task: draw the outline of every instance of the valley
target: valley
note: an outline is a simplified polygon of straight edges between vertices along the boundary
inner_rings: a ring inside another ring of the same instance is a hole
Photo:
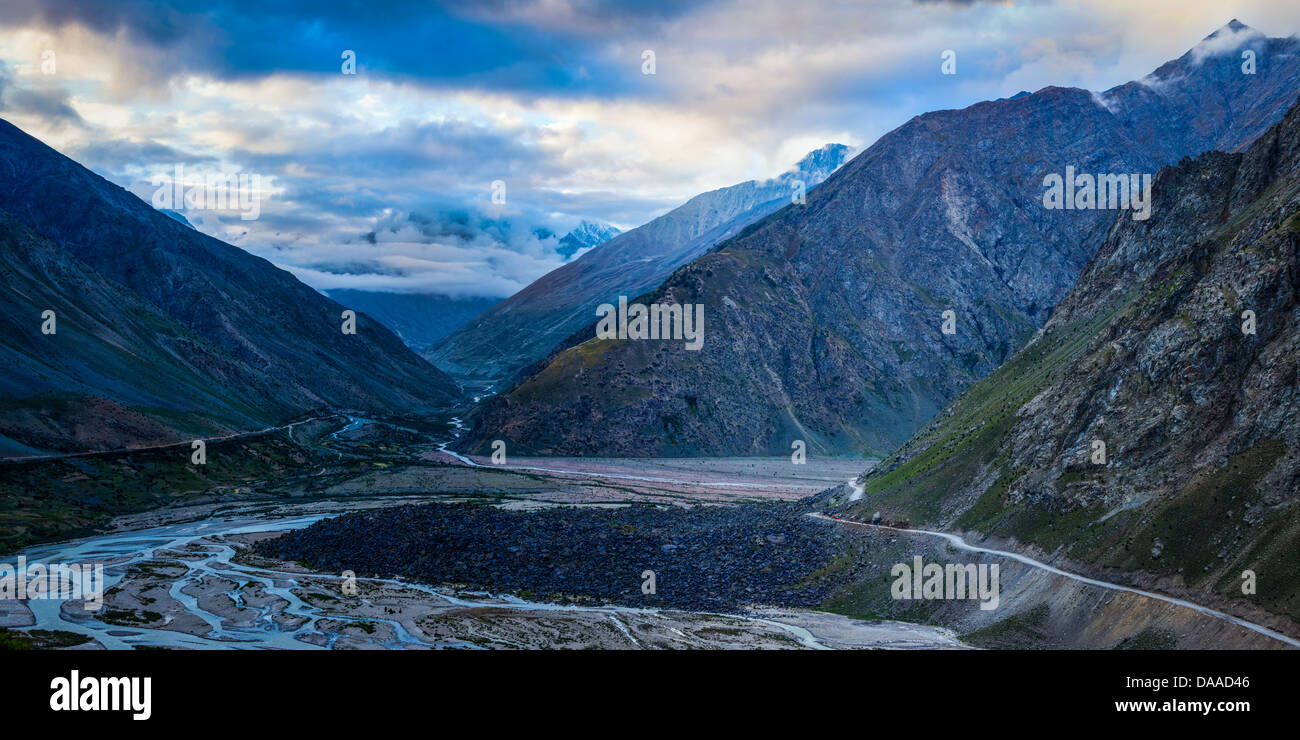
[[[205,83],[231,71],[211,61],[174,100],[128,110],[121,79],[69,82],[5,58],[0,65],[0,613],[0,649],[89,650],[1292,650],[1300,643],[1300,34],[1272,37],[1234,20],[1141,55],[1143,75],[1116,36],[1099,52],[1082,30],[1064,41],[1108,71],[1070,76],[1003,52],[961,55],[971,78],[954,78],[956,54],[893,91],[816,82],[820,103],[808,108],[779,63],[805,47],[782,43],[761,86],[741,74],[708,80],[707,67],[645,49],[640,71],[599,66],[602,49],[572,69],[501,67],[446,99],[450,78],[425,86],[408,60],[344,51],[343,82],[296,57],[226,85]],[[69,572],[106,578],[102,609],[32,586]],[[239,197],[173,201],[187,167]],[[244,126],[283,105],[282,81],[307,85],[318,106]],[[1007,12],[1002,4],[914,3],[916,14]],[[182,108],[215,95],[240,103],[229,123]],[[472,30],[519,9],[509,3],[459,25],[468,45],[493,44]],[[989,58],[1023,65],[988,76]],[[683,67],[712,87],[681,86]]]
[[[889,597],[889,564],[922,555],[929,559],[959,559],[973,550],[952,540],[817,518],[818,503],[861,469],[860,460],[812,457],[802,466],[786,458],[660,459],[510,459],[502,466],[444,452],[456,424],[412,419],[377,422],[344,415],[295,427],[292,474],[232,481],[95,522],[97,533],[13,550],[33,561],[103,561],[110,585],[103,612],[86,612],[75,602],[0,600],[0,627],[11,637],[33,634],[68,649],[366,649],[661,649],[929,649],[983,647],[1117,647],[1134,640],[1189,647],[1285,647],[1297,641],[1196,607],[1080,578],[1006,552],[977,551],[980,561],[1002,564],[1002,604],[993,614],[969,602],[896,602]],[[426,532],[435,548],[403,552],[409,535],[387,543],[385,519],[407,532]],[[252,444],[266,456],[290,439],[287,432]],[[322,541],[316,529],[346,524],[362,529]],[[439,551],[453,560],[426,572],[411,569]],[[646,570],[655,571],[655,594],[641,591]],[[345,570],[355,572],[355,594],[344,590]],[[67,465],[69,461],[45,460],[7,467]],[[224,455],[222,444],[213,444],[213,461]]]
[[[283,511],[283,516],[233,517],[199,523],[159,527],[34,550],[34,557],[97,557],[109,559],[112,585],[103,614],[89,614],[54,602],[28,602],[30,613],[1,606],[0,625],[75,634],[90,639],[74,649],[367,649],[555,649],[726,648],[825,649],[833,647],[924,649],[963,647],[950,630],[900,623],[867,623],[827,614],[774,609],[728,614],[612,606],[541,603],[509,595],[494,595],[469,588],[433,587],[394,578],[357,578],[357,598],[340,592],[341,577],[249,554],[248,545],[321,519],[321,514],[292,515]]]
[[[467,501],[509,512],[529,512],[562,505],[605,509],[649,501],[672,507],[797,499],[850,475],[860,462],[837,461],[793,467],[788,460],[654,461],[621,460],[549,461],[517,460],[509,469],[454,459],[427,440],[412,444],[410,429],[396,422],[375,423],[338,414],[330,424],[294,439],[297,455],[318,457],[273,482],[243,478],[243,486],[188,493],[164,507],[116,516],[103,525],[104,533],[21,551],[36,563],[64,557],[105,562],[111,586],[103,613],[86,613],[71,602],[0,600],[0,626],[17,635],[32,630],[79,635],[71,649],[104,648],[516,648],[520,647],[815,648],[834,646],[890,648],[961,647],[953,634],[945,628],[859,621],[832,615],[768,608],[720,613],[667,609],[534,602],[507,594],[497,596],[462,586],[432,587],[390,578],[358,578],[365,603],[345,599],[338,586],[339,577],[252,553],[252,544],[345,513],[433,502],[446,507]],[[370,453],[397,447],[410,454],[406,463]],[[7,473],[20,466],[65,465],[65,459],[8,463]],[[261,440],[261,454],[269,454],[279,440]],[[214,460],[224,453],[222,445],[213,445]],[[128,453],[155,456],[159,450]]]

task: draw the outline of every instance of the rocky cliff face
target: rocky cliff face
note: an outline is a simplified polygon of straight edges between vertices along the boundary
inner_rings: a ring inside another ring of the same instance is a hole
[[[0,238],[6,261],[5,339],[0,355],[8,369],[0,425],[4,448],[16,451],[104,449],[198,432],[260,428],[324,406],[382,411],[429,410],[452,400],[456,384],[412,352],[385,327],[361,314],[355,335],[342,334],[342,307],[266,261],[191,229],[0,120],[0,212]],[[42,311],[56,312],[57,334],[42,335]]]
[[[595,307],[623,295],[634,296],[656,287],[676,269],[753,222],[791,202],[793,182],[799,179],[808,189],[821,182],[847,159],[848,147],[830,144],[807,155],[792,171],[766,181],[752,181],[698,195],[672,211],[640,227],[615,237],[570,263],[552,271],[450,335],[424,355],[431,361],[452,374],[499,383],[546,356],[553,348],[593,319]]]
[[[1300,105],[1241,154],[1209,153],[1158,173],[1152,217],[1146,222],[1115,220],[1099,252],[1039,335],[1004,367],[971,388],[892,458],[861,480],[866,492],[858,502],[840,501],[841,510],[928,522],[1012,538],[1095,568],[1134,575],[1124,577],[1177,593],[1188,592],[1241,613],[1265,612],[1300,619],[1300,583],[1294,561],[1300,546],[1300,147]],[[1246,570],[1258,578],[1252,595],[1241,592]]]
[[[1231,25],[1143,80],[1100,93],[1054,87],[960,110],[928,113],[889,133],[810,193],[806,205],[789,205],[690,263],[640,302],[702,303],[707,317],[704,349],[690,352],[679,342],[596,339],[581,333],[512,389],[482,406],[465,446],[478,450],[499,437],[530,453],[619,455],[788,454],[797,439],[815,453],[890,452],[973,382],[999,366],[1030,338],[1073,284],[1116,218],[1115,210],[1048,210],[1043,206],[1044,178],[1051,173],[1154,173],[1159,165],[1215,148],[1237,149],[1282,117],[1300,86],[1300,58],[1296,39],[1265,39]],[[1241,44],[1250,45],[1261,61],[1255,75],[1242,74]],[[943,331],[948,310],[954,332]]]

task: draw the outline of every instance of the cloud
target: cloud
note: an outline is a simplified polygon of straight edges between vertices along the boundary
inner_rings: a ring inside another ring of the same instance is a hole
[[[349,0],[265,0],[252,7],[244,0],[9,0],[0,6],[0,96],[7,119],[148,200],[153,176],[175,167],[259,174],[268,193],[257,221],[243,221],[235,211],[186,213],[200,229],[291,268],[311,284],[503,296],[560,264],[550,233],[562,233],[584,218],[632,228],[701,192],[782,172],[810,148],[834,141],[862,148],[917,114],[1060,84],[1101,91],[1143,75],[1186,51],[1229,19],[1214,0],[1150,2],[1136,15],[1127,0],[1068,3],[810,2],[792,5],[788,0],[714,0],[710,2],[597,2],[593,0],[495,0],[358,4]],[[1234,13],[1276,37],[1300,29],[1300,7],[1242,0]],[[58,75],[42,76],[37,66],[44,50],[58,52]],[[343,49],[356,51],[359,75],[340,74]],[[500,179],[507,187],[506,206],[493,209],[490,185]],[[957,53],[957,75],[940,75],[940,52]],[[642,51],[656,52],[656,75],[641,74]]]
[[[4,64],[0,62],[0,111],[9,117],[37,119],[49,128],[58,129],[68,126],[83,127],[87,124],[70,104],[68,91],[54,84],[47,82],[38,86],[20,86],[15,84],[12,73]]]
[[[102,170],[117,171],[140,170],[149,171],[165,169],[178,162],[201,163],[209,163],[216,160],[212,157],[190,154],[154,141],[135,141],[127,139],[112,139],[102,141],[92,142],[71,152],[80,160],[94,163],[95,167]]]
[[[80,116],[69,104],[67,92],[58,88],[38,89],[13,89],[3,99],[3,112],[40,117],[53,127],[66,125],[85,126]]]
[[[140,64],[125,64],[141,90],[166,86],[196,72],[227,80],[250,79],[286,73],[320,76],[340,75],[342,51],[354,51],[359,72],[441,88],[467,86],[521,93],[566,90],[573,95],[603,94],[626,87],[635,68],[602,53],[609,34],[650,32],[702,6],[687,2],[628,3],[585,0],[494,0],[490,2],[429,2],[422,0],[390,0],[379,10],[360,7],[350,0],[269,0],[252,7],[240,0],[158,3],[147,0],[8,0],[0,9],[0,27],[35,28],[54,34],[82,31],[116,42],[118,53],[128,62],[133,54]]]
[[[414,214],[404,219],[395,219],[360,238],[344,243],[320,243],[283,245],[267,251],[264,256],[320,290],[351,288],[409,293],[435,293],[458,297],[478,296],[503,297],[513,294],[541,275],[562,265],[564,261],[555,251],[555,235],[541,237],[528,230],[513,227],[507,223],[459,218],[452,214]]]
[[[1222,55],[1229,52],[1234,52],[1250,41],[1263,38],[1264,34],[1253,28],[1235,22],[1224,26],[1216,31],[1191,49],[1193,64],[1199,64],[1209,57]]]
[[[912,0],[916,5],[947,5],[959,8],[968,7],[982,3],[1002,5],[1013,5],[1012,0]]]

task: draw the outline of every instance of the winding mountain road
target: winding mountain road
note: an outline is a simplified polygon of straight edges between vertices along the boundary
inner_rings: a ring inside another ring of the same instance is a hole
[[[284,425],[218,436],[198,437],[170,443],[137,447],[120,448],[108,450],[91,451],[32,456],[24,456],[0,458],[0,463],[22,463],[129,453],[134,453],[173,448],[188,447],[197,439],[206,442],[217,442],[259,436],[284,430],[288,430],[291,438],[293,428],[306,423],[336,417],[343,413],[312,417]]]
[[[817,512],[809,512],[811,517],[837,523],[876,529],[885,529],[900,532],[925,535],[942,538],[960,550],[990,554],[1010,559],[1067,578],[1106,589],[1130,593],[1192,609],[1203,614],[1228,621],[1294,647],[1300,647],[1300,640],[1288,636],[1254,623],[1196,603],[1135,588],[1091,578],[1066,571],[1018,553],[971,545],[959,536],[950,533],[919,529],[906,529],[833,518]]]

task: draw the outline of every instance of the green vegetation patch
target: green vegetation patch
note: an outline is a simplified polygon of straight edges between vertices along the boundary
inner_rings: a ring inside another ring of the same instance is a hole
[[[0,651],[7,650],[35,650],[68,648],[92,642],[92,638],[81,634],[59,630],[12,630],[0,627]]]
[[[932,521],[942,514],[948,495],[971,484],[985,469],[999,461],[1019,409],[1052,382],[1088,345],[1094,336],[1136,297],[1132,294],[1092,318],[1061,327],[1025,348],[992,374],[977,383],[912,440],[904,451],[886,460],[866,481],[866,497],[855,513],[862,514],[887,506],[917,521]],[[987,519],[1001,504],[991,497],[977,505],[978,511],[968,517],[967,522]],[[921,450],[900,465],[901,456],[916,450]]]
[[[1028,610],[962,636],[963,641],[975,646],[987,649],[1040,649],[1049,647],[1047,635],[1044,630],[1050,613],[1049,605],[1044,602]]]
[[[1136,635],[1126,638],[1112,648],[1118,650],[1172,650],[1177,648],[1178,640],[1176,633],[1168,628],[1152,627],[1147,627]]]

